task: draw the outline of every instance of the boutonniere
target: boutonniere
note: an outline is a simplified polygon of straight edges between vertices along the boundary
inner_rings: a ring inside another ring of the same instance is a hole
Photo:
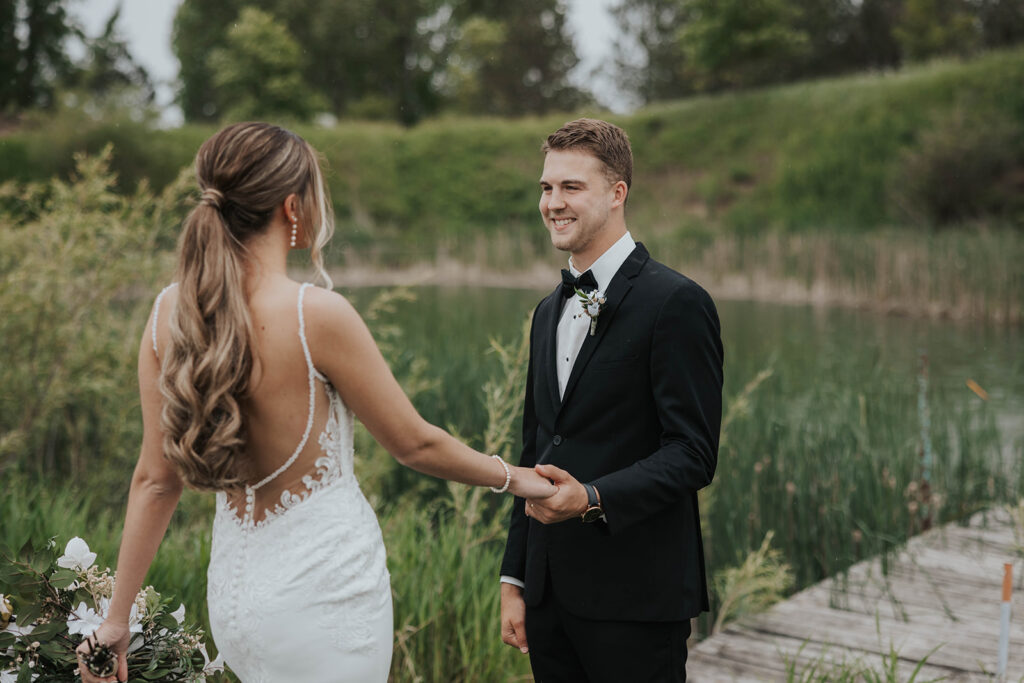
[[[606,302],[606,298],[604,294],[601,290],[593,290],[589,294],[579,289],[575,289],[576,293],[579,297],[579,301],[584,312],[591,319],[589,335],[595,336],[599,316]]]

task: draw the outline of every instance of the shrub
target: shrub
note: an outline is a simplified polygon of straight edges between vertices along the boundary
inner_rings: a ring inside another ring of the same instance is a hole
[[[898,208],[914,221],[938,227],[982,219],[1004,219],[1024,227],[1024,127],[1003,114],[959,107],[934,120],[933,125],[922,133],[916,146],[904,152],[897,166],[892,185],[892,197]]]
[[[109,168],[110,148],[97,158],[78,157],[73,179],[18,187],[11,184],[0,186],[0,315],[0,340],[5,356],[0,372],[0,471],[14,463],[17,452],[20,466],[40,472],[84,474],[90,462],[135,458],[125,451],[140,442],[134,360],[154,289],[170,270],[171,253],[167,246],[179,220],[183,181],[173,184],[156,197],[143,184],[134,196],[114,192],[115,178]]]

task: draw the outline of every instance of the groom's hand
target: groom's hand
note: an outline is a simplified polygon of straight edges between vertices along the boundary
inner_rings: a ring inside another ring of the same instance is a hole
[[[507,583],[501,583],[501,633],[503,642],[518,649],[524,654],[528,653],[528,647],[525,628],[525,604],[522,594],[522,589],[515,585]]]
[[[535,466],[535,471],[542,476],[547,478],[558,487],[557,492],[550,497],[543,499],[533,499],[526,502],[525,511],[528,516],[544,524],[550,524],[564,521],[579,516],[587,509],[588,503],[587,493],[582,484],[567,472],[553,465],[545,464]]]

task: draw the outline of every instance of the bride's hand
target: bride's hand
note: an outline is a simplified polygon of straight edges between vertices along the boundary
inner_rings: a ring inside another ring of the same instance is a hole
[[[128,673],[126,654],[131,635],[128,625],[119,625],[108,620],[99,626],[94,633],[83,641],[76,650],[79,657],[79,669],[83,683],[102,683],[112,681],[127,681]],[[117,656],[117,664],[116,675],[104,677],[99,677],[91,673],[86,666],[82,658],[90,653],[92,649],[99,643],[107,645]]]
[[[553,484],[547,479],[538,474],[533,468],[513,467],[511,483],[509,489],[515,496],[530,499],[541,499],[550,497],[558,491],[558,487]]]

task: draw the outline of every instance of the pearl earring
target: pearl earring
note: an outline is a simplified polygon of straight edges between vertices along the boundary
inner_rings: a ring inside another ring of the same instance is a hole
[[[297,218],[293,216],[292,219],[292,225],[290,239],[290,247],[295,248],[297,243],[297,233],[298,227]]]

